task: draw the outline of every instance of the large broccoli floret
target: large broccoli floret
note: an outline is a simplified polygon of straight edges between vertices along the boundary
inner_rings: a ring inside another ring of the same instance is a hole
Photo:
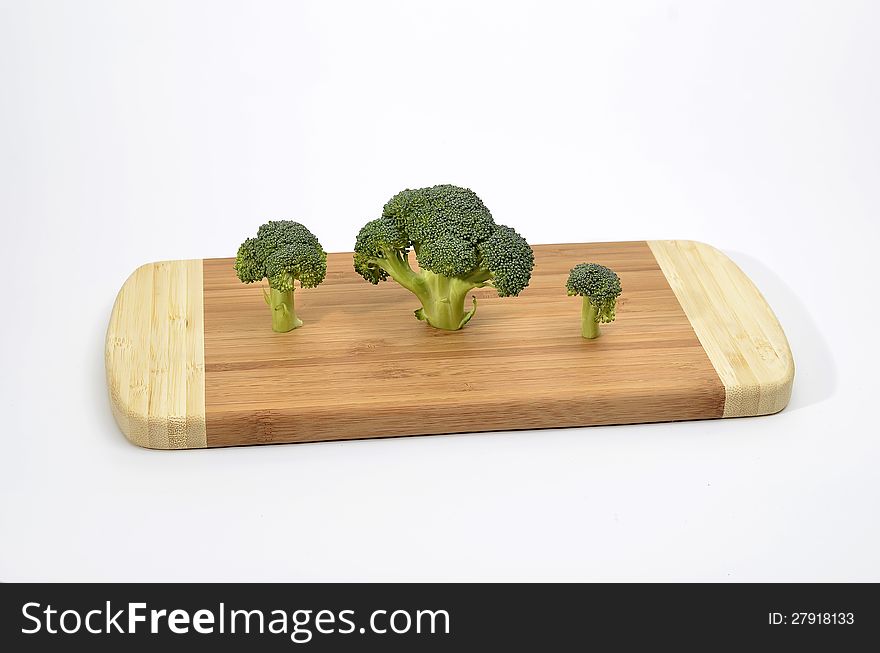
[[[569,295],[577,295],[582,296],[582,334],[584,338],[592,339],[600,335],[599,323],[610,323],[615,319],[616,303],[622,290],[619,277],[614,271],[601,265],[593,263],[581,263],[571,270],[566,286]]]
[[[315,236],[302,224],[292,221],[269,221],[260,227],[256,238],[249,238],[240,245],[234,267],[238,277],[243,283],[253,283],[267,278],[270,292],[264,292],[264,297],[272,312],[272,325],[274,331],[283,333],[303,326],[296,313],[294,301],[294,281],[299,280],[302,288],[315,287],[323,281],[326,273],[326,254]]]
[[[360,230],[355,244],[354,265],[356,271],[373,284],[391,278],[417,296],[422,305],[415,313],[415,317],[438,329],[459,330],[472,318],[476,310],[476,297],[471,310],[465,311],[466,294],[474,288],[493,287],[502,296],[516,296],[528,285],[534,264],[533,252],[525,239],[512,229],[495,223],[489,211],[472,190],[450,185],[439,185],[434,187],[401,191],[386,203],[381,217],[369,222]],[[409,265],[408,256],[410,249],[414,251],[419,267],[418,273]]]

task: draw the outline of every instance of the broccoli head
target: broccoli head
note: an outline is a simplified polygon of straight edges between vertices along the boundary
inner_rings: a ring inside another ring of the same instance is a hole
[[[265,300],[271,309],[273,330],[277,332],[287,332],[303,325],[296,313],[294,301],[294,282],[298,279],[302,288],[311,288],[320,284],[326,275],[326,254],[315,236],[302,224],[292,221],[269,221],[260,227],[256,237],[246,239],[239,248],[234,267],[238,277],[243,283],[253,283],[267,279],[270,291],[264,293]]]
[[[380,217],[369,222],[361,229],[356,239],[354,259],[355,270],[368,281],[375,284],[390,278],[416,295],[422,306],[414,312],[417,318],[438,329],[459,330],[472,318],[476,310],[476,298],[469,312],[464,307],[466,296],[474,288],[493,287],[501,297],[518,295],[529,283],[534,263],[533,251],[524,238],[511,228],[495,223],[490,212],[472,190],[451,185],[439,185],[433,187],[401,191],[387,202]],[[414,251],[419,270],[415,272],[409,263],[409,251]]]
[[[600,335],[599,324],[612,322],[615,318],[616,302],[622,290],[619,277],[614,271],[601,265],[593,263],[581,263],[571,270],[566,286],[569,296],[577,295],[582,296],[582,334],[584,338],[594,339]]]

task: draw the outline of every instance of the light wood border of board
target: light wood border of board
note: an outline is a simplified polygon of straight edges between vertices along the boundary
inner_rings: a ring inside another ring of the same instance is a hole
[[[726,396],[723,417],[757,416],[779,412],[789,403],[794,375],[794,363],[787,339],[781,326],[769,305],[754,284],[730,258],[712,246],[694,241],[667,240],[647,242],[693,327],[695,332],[724,386]]]
[[[205,406],[203,261],[195,260],[158,262],[144,265],[135,270],[120,290],[113,307],[105,343],[105,364],[113,414],[121,430],[132,443],[148,448],[163,449],[203,448],[207,446]]]

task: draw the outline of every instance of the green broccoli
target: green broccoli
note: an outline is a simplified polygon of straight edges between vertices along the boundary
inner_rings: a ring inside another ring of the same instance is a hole
[[[439,185],[433,187],[402,191],[386,202],[381,217],[367,223],[359,232],[355,243],[354,268],[366,280],[375,284],[390,278],[416,295],[422,306],[414,312],[417,318],[438,329],[459,330],[476,314],[476,297],[471,310],[465,311],[464,303],[468,292],[475,288],[493,287],[501,297],[518,295],[529,284],[535,256],[526,240],[511,228],[496,224],[480,198],[471,190],[451,185]],[[407,260],[410,248],[414,251],[420,270],[414,271]]]
[[[569,296],[577,295],[582,296],[582,336],[589,339],[597,338],[600,334],[599,324],[612,322],[615,318],[616,303],[622,289],[618,275],[610,269],[601,265],[593,263],[581,263],[571,270],[566,286]]]
[[[294,302],[294,281],[299,280],[302,288],[314,288],[323,281],[326,273],[326,254],[316,237],[304,226],[296,221],[268,221],[260,227],[256,238],[249,238],[240,245],[234,267],[238,277],[244,284],[268,279],[269,291],[264,291],[264,297],[272,312],[272,325],[274,332],[285,333],[303,325],[296,313]]]

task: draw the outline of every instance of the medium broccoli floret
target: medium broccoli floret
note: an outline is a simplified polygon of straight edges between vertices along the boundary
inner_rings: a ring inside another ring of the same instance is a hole
[[[415,317],[438,329],[459,330],[472,318],[476,310],[476,298],[470,311],[465,311],[464,304],[468,292],[475,288],[492,287],[502,296],[516,296],[528,285],[534,264],[533,252],[525,239],[512,229],[495,223],[489,211],[475,193],[468,189],[450,185],[440,185],[435,187],[401,191],[385,204],[381,217],[366,223],[357,236],[354,258],[354,269],[373,285],[391,278],[416,295],[422,305],[415,313]],[[408,264],[409,249],[414,251],[419,267],[418,273]]]
[[[582,334],[584,338],[592,339],[600,335],[599,324],[612,322],[615,318],[616,302],[622,290],[619,277],[614,271],[601,265],[593,263],[581,263],[571,270],[566,286],[569,296],[577,295],[582,296]]]
[[[294,281],[299,280],[302,288],[313,288],[323,282],[326,272],[326,254],[315,236],[302,224],[292,221],[269,221],[260,227],[256,238],[247,238],[239,248],[234,266],[238,277],[243,283],[252,283],[267,279],[270,291],[264,293],[264,297],[272,312],[272,325],[274,331],[283,333],[303,326],[296,313],[294,301]]]

